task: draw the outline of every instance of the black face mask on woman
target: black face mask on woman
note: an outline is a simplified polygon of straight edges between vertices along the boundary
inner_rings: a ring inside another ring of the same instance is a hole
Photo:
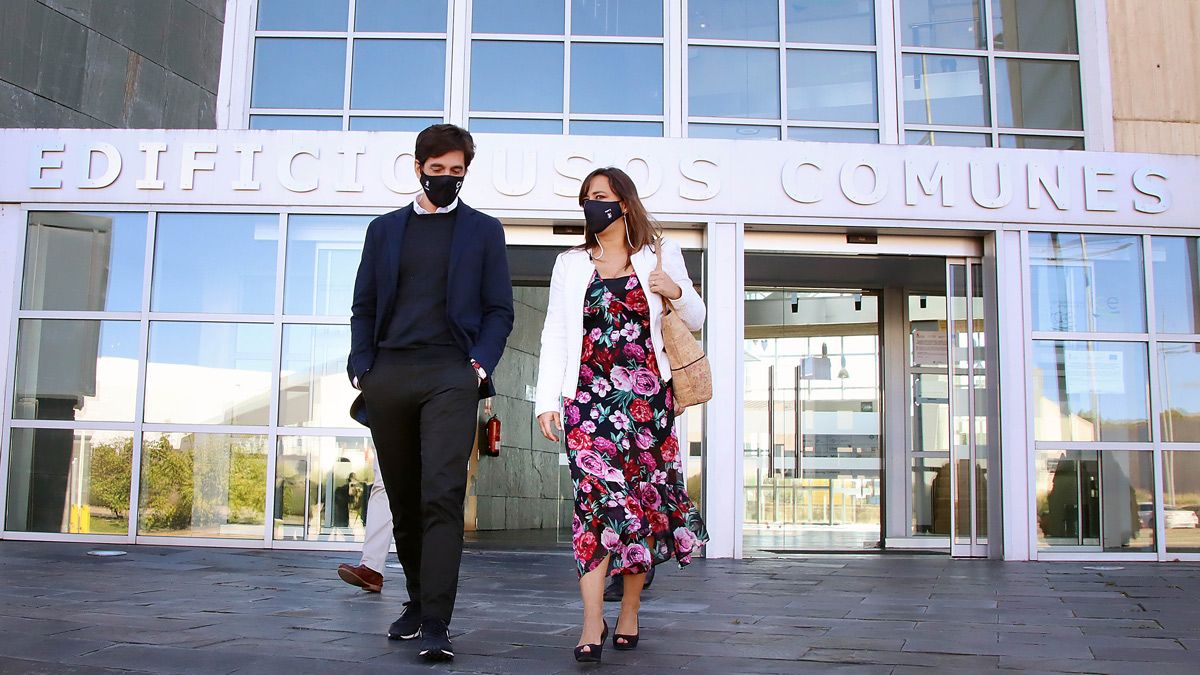
[[[611,224],[624,215],[617,201],[585,200],[582,207],[584,212],[585,224],[587,232],[597,235],[604,231]]]
[[[426,174],[422,171],[420,180],[422,188],[429,201],[438,207],[445,207],[453,203],[463,183],[463,176],[444,175],[432,176]]]

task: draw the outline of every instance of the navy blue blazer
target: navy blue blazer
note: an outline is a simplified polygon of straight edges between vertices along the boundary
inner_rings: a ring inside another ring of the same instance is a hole
[[[446,302],[449,326],[458,345],[490,374],[481,389],[481,398],[495,394],[491,376],[495,371],[514,323],[513,295],[503,228],[499,221],[468,206],[459,200],[450,253]],[[399,265],[406,226],[415,209],[411,205],[375,218],[368,226],[354,289],[351,311],[351,346],[347,367],[348,377],[360,378],[371,369],[393,312],[398,287]]]

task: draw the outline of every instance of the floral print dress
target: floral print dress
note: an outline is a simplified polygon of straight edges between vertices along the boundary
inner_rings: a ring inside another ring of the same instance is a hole
[[[636,275],[604,280],[595,272],[585,295],[584,332],[578,390],[574,398],[563,400],[569,464],[574,487],[573,544],[579,575],[587,574],[612,553],[611,575],[645,573],[653,566],[675,556],[681,567],[689,563],[693,553],[709,539],[698,510],[688,497],[681,468],[671,387],[661,377],[650,335],[649,309],[646,295]]]

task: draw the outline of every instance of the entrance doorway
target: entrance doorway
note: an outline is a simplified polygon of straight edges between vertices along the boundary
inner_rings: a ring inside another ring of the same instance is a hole
[[[987,556],[989,428],[995,413],[988,390],[992,364],[981,243],[973,240],[928,247],[931,254],[848,254],[844,251],[805,251],[804,236],[794,237],[793,250],[782,254],[775,235],[769,251],[754,251],[747,236],[744,357],[744,550],[749,556],[815,551],[859,552],[889,549],[929,549],[965,556]]]

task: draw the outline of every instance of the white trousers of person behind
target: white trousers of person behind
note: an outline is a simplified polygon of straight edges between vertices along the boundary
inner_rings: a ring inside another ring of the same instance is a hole
[[[377,458],[374,458],[374,479],[368,501],[365,525],[365,537],[360,564],[383,575],[386,561],[393,537],[392,517],[389,501],[383,482],[382,475]]]

